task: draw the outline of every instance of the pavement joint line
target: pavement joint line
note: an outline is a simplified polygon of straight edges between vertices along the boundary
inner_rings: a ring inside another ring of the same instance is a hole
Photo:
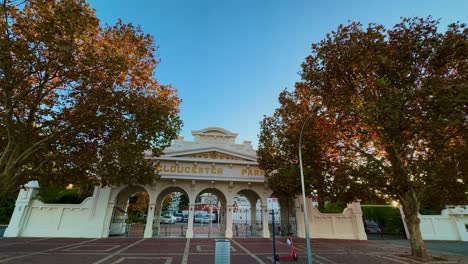
[[[312,262],[320,264],[327,264],[324,262],[322,262],[316,259]]]
[[[115,249],[119,247],[120,245],[116,244],[118,245],[99,244],[92,244],[88,245],[79,245],[68,248],[63,250],[63,251],[72,252],[87,252],[85,251],[92,252],[108,252]],[[76,249],[84,246],[95,246],[93,247],[105,246],[109,247],[110,245],[110,248],[104,249]]]
[[[256,260],[257,260],[257,262],[261,264],[265,264],[262,260],[252,253],[247,249],[233,239],[230,240],[240,248],[243,250],[249,255]]]
[[[181,264],[186,264],[188,263],[188,259],[190,248],[190,238],[188,238],[186,242],[186,243]]]
[[[166,255],[175,256],[183,256],[183,253],[120,253],[119,256],[153,256],[168,256]],[[193,254],[195,253],[190,253]]]
[[[407,261],[418,263],[422,263],[422,262],[415,260],[401,257],[394,255],[391,257]]]
[[[29,244],[33,243],[37,241],[47,240],[48,239],[52,239],[49,237],[45,238],[44,238],[28,240],[25,241],[6,244],[1,244],[0,247],[5,246],[13,245],[24,244],[28,243]]]
[[[354,249],[349,249],[348,253],[349,252],[361,252],[366,255],[369,255],[385,259],[388,259],[396,262],[403,263],[407,264],[409,260],[410,261],[416,261],[416,263],[422,263],[424,262],[419,262],[415,260],[405,259],[403,259],[407,262],[402,262],[395,259],[393,258],[396,256],[392,255],[392,257],[387,257],[381,256],[372,252],[367,252],[361,251]],[[460,254],[449,252],[434,250],[428,250],[431,251],[437,252],[439,253],[452,255],[456,255],[465,256],[462,254]],[[389,244],[395,247],[400,248],[405,250],[409,250],[410,249],[408,246],[392,244],[390,243],[386,243],[387,245]],[[376,244],[373,242],[368,241],[371,242],[368,244],[373,246]],[[327,243],[322,243],[325,245],[327,245]],[[337,247],[339,246],[334,246]]]
[[[21,258],[29,256],[36,255],[49,252],[50,251],[56,250],[73,246],[88,243],[86,242],[91,242],[99,239],[100,238],[96,238],[94,239],[88,240],[77,243],[71,245],[67,244],[67,245],[50,249],[42,251],[32,253],[24,255],[12,257],[5,259],[1,259],[0,262],[2,262],[9,261],[9,260]]]
[[[314,258],[317,258],[322,259],[322,260],[332,264],[337,264],[337,262],[335,262],[325,257],[321,256],[317,254],[313,254],[311,255],[316,257]]]
[[[122,257],[120,258],[112,263],[112,264],[116,264],[121,263],[126,260],[133,260],[137,259],[148,260],[160,259],[164,259],[166,260],[164,264],[171,264],[172,262],[172,257],[167,257],[163,258],[159,257],[150,258],[146,257]]]
[[[424,262],[412,259],[400,257],[401,256],[392,255],[392,257],[408,261],[411,261],[417,263],[426,263]],[[435,264],[439,263],[443,264],[441,263],[448,264],[457,263],[459,262],[454,262],[449,260],[447,261],[433,261],[430,263]],[[464,255],[459,255],[462,256],[466,256]],[[445,251],[444,253],[446,253]]]
[[[400,263],[407,264],[408,264],[408,260],[402,261],[395,259],[394,256],[390,257],[384,256],[377,254],[376,253],[371,251],[367,252],[361,251],[354,249],[350,249],[349,252],[353,252],[355,254],[361,254],[365,255],[372,256],[379,258],[385,259]],[[421,262],[416,262],[419,263],[423,263]]]
[[[106,255],[109,253],[97,252],[55,252],[54,255],[91,255]],[[51,253],[40,253],[37,255],[48,255]]]
[[[92,263],[95,264],[99,264],[104,262],[122,252],[136,245],[145,240],[144,238],[143,238],[115,252],[102,259]]]
[[[396,260],[398,259],[382,256],[381,256],[373,254],[369,254],[369,255],[373,256],[372,255],[377,257],[380,258],[389,260],[400,263],[407,264],[409,263],[405,260],[405,261]],[[417,263],[421,263],[423,262],[419,262]]]

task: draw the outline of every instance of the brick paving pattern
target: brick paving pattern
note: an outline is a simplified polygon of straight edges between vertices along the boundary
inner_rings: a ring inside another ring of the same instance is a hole
[[[92,239],[88,238],[0,238],[0,263],[19,263],[78,264],[145,263],[168,264],[179,263],[183,264],[214,263],[215,249],[215,238],[196,238],[192,239],[178,238],[154,238],[146,239],[129,237],[125,238]],[[364,241],[315,239],[311,241],[314,264],[333,264],[346,263],[359,264],[363,263],[400,264],[417,264],[422,262],[404,257],[410,253],[408,242],[404,240],[397,241],[375,240]],[[273,263],[273,257],[272,240],[263,238],[233,238],[230,243],[231,247],[230,259],[231,263],[256,264]],[[432,255],[439,257],[439,260],[430,262],[440,264],[468,263],[468,242],[426,242]],[[305,240],[294,238],[294,242],[299,258],[297,262],[290,260],[282,260],[280,263],[307,263],[306,246]],[[290,252],[284,237],[276,240],[278,254],[286,255]]]

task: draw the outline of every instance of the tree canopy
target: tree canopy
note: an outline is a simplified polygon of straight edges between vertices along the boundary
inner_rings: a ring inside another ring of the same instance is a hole
[[[294,94],[305,94],[295,101],[295,105],[308,104],[308,98],[321,105],[320,118],[330,124],[328,133],[337,138],[332,144],[319,140],[320,149],[336,149],[335,165],[343,161],[349,178],[356,183],[366,183],[369,189],[380,197],[387,199],[398,199],[401,203],[411,238],[412,254],[421,257],[428,257],[420,234],[418,212],[422,201],[435,200],[431,190],[438,189],[437,198],[446,203],[466,203],[468,188],[466,153],[466,136],[468,132],[468,31],[464,23],[452,23],[445,32],[438,32],[439,21],[429,17],[427,19],[415,18],[403,18],[400,23],[389,29],[381,25],[371,23],[366,27],[356,22],[340,26],[321,41],[312,45],[312,52],[302,65],[301,82],[297,83]],[[287,118],[301,119],[301,116],[291,115]],[[334,177],[335,181],[344,177]],[[269,150],[275,153],[282,150]]]
[[[79,185],[100,184],[105,185],[125,183],[151,183],[156,177],[153,166],[144,159],[144,150],[153,150],[153,155],[158,155],[176,136],[181,124],[178,114],[180,101],[171,85],[160,85],[153,75],[158,62],[154,55],[156,48],[153,37],[143,33],[140,27],[118,21],[115,25],[102,25],[91,7],[83,0],[60,0],[50,1],[30,0],[18,3],[10,0],[3,0],[0,6],[0,176],[2,191],[12,190],[29,179],[39,179],[43,187],[49,184],[65,185],[71,182]]]
[[[297,89],[292,92],[285,90],[279,96],[280,107],[275,112],[273,116],[264,118],[261,123],[261,132],[259,141],[258,156],[259,164],[265,172],[269,187],[280,197],[290,197],[301,193],[301,184],[299,175],[298,146],[301,128],[307,117],[312,111],[314,101],[306,87],[298,85]],[[313,196],[318,200],[319,209],[324,209],[325,201],[332,202],[348,202],[358,198],[368,201],[382,200],[373,193],[368,191],[364,177],[357,183],[352,176],[356,173],[357,168],[351,166],[349,162],[338,155],[340,148],[339,138],[334,133],[330,133],[336,125],[334,121],[319,113],[312,116],[304,132],[302,151],[305,183],[307,197]]]

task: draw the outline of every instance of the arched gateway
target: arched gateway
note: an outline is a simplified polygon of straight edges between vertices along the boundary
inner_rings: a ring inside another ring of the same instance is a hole
[[[184,236],[188,238],[204,236],[229,238],[238,236],[253,237],[269,237],[272,217],[267,209],[267,199],[273,194],[266,185],[263,173],[258,166],[256,154],[249,141],[245,141],[241,144],[234,143],[237,135],[221,128],[208,128],[198,131],[193,131],[194,141],[186,141],[181,137],[165,150],[163,155],[157,159],[148,152],[145,157],[152,162],[162,177],[152,185],[144,185],[95,188],[92,196],[87,198],[80,204],[46,204],[34,198],[39,187],[37,182],[31,181],[19,192],[14,212],[4,235],[6,237],[106,237],[116,235],[148,237],[161,236]],[[342,214],[321,214],[316,208],[312,208],[312,200],[307,200],[310,237],[318,238],[366,239],[359,201],[350,203]],[[289,197],[279,201],[280,212],[275,211],[275,221],[282,223],[275,228],[280,234],[293,233],[300,237],[305,237],[302,204],[301,200],[296,197]],[[171,206],[168,202],[185,200],[187,207],[186,211],[174,213],[177,209],[167,210],[162,209]]]
[[[208,128],[198,131],[191,131],[195,141],[186,141],[181,137],[165,150],[161,157],[152,157],[150,152],[146,153],[148,159],[153,161],[161,177],[153,186],[143,186],[149,197],[147,219],[144,231],[144,237],[150,237],[160,235],[167,235],[167,225],[161,224],[161,215],[163,200],[170,192],[185,195],[189,203],[186,212],[187,223],[180,228],[180,234],[190,238],[198,234],[205,235],[207,228],[210,234],[231,238],[239,226],[233,224],[234,215],[238,211],[236,199],[239,195],[247,198],[251,205],[248,214],[244,219],[249,219],[248,227],[252,230],[259,231],[259,235],[263,237],[270,237],[270,232],[268,228],[269,218],[269,213],[266,207],[267,199],[271,195],[271,191],[265,185],[263,172],[258,166],[256,154],[249,141],[245,141],[241,144],[234,143],[237,135],[221,128]],[[120,207],[116,206],[121,192],[126,190],[126,187],[111,189],[107,217],[111,220],[110,227],[115,227]],[[214,203],[205,203],[211,210],[204,215],[209,217],[209,223],[199,219],[197,215],[203,195],[205,199],[208,196],[215,196]],[[175,233],[178,234],[179,227],[175,227]]]
[[[150,150],[145,154],[147,159],[151,161],[161,176],[153,185],[143,185],[95,188],[93,196],[88,198],[79,205],[60,205],[46,204],[34,199],[38,186],[32,182],[26,185],[26,190],[21,190],[17,200],[16,207],[9,226],[4,236],[105,237],[116,235],[151,237],[158,236],[184,236],[188,238],[206,235],[229,238],[242,235],[249,236],[270,237],[269,223],[271,218],[267,209],[267,201],[272,191],[266,187],[263,172],[258,166],[256,154],[249,141],[244,141],[241,145],[235,142],[237,135],[224,129],[212,127],[192,132],[195,141],[186,141],[181,137],[165,150],[161,157],[152,157]],[[167,200],[179,200],[183,198],[188,202],[188,207],[184,212],[173,210],[169,213],[162,208],[167,206]],[[136,207],[140,215],[128,214]],[[140,217],[138,222],[133,221],[135,217]]]

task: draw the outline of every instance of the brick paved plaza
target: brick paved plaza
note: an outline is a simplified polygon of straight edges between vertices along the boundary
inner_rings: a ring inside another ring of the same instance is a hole
[[[127,263],[154,263],[158,264],[187,263],[195,264],[200,263],[214,263],[215,239],[201,238],[190,239],[180,238],[154,238],[148,239],[130,238],[87,239],[59,238],[0,238],[0,263],[46,263],[50,264],[59,263],[74,264]],[[318,239],[320,240],[312,240],[313,263],[322,264],[347,263],[405,263],[412,264],[421,262],[403,257],[409,252],[408,241],[366,241],[332,240]],[[272,240],[261,238],[236,238],[231,240],[231,263],[253,264],[258,263],[273,263],[272,254]],[[430,263],[468,263],[468,243],[428,242],[428,247],[433,255],[441,259]],[[307,263],[305,239],[295,239],[295,244],[299,257],[299,261],[285,260],[280,263]],[[280,255],[288,254],[288,249],[284,238],[277,238],[277,250]]]

